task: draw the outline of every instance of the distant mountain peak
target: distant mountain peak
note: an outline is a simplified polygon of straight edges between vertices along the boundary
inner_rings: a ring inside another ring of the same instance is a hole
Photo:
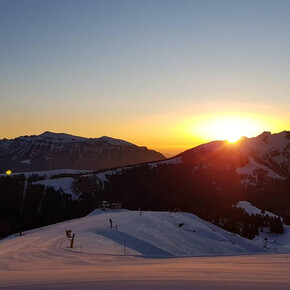
[[[254,138],[264,138],[266,136],[271,136],[272,135],[270,131],[265,131],[256,137]]]
[[[60,141],[71,142],[103,142],[110,145],[115,146],[137,146],[129,142],[123,140],[110,137],[106,136],[104,136],[96,138],[89,138],[77,136],[65,133],[56,133],[48,131],[44,131],[46,132],[34,137],[45,139],[47,138],[50,139],[55,139]]]
[[[96,138],[100,141],[104,141],[110,144],[110,145],[129,146],[127,145],[132,146],[137,146],[129,142],[123,140],[110,137],[106,136],[101,136],[103,137]]]
[[[105,136],[97,138],[88,138],[76,136],[64,133],[57,133],[46,131],[39,135],[23,136],[9,140],[4,139],[0,141],[0,170],[4,171],[10,168],[15,172],[20,171],[34,171],[69,168],[72,169],[86,169],[93,170],[124,166],[166,159],[162,154],[153,150],[149,150],[145,147],[140,147],[126,141]]]
[[[41,134],[37,136],[42,137],[77,137],[66,133],[59,133],[48,131],[46,131]]]
[[[78,136],[70,135],[72,134],[62,133],[58,133],[47,131],[45,131],[45,132],[35,137],[46,138],[56,139],[60,140],[61,139],[69,141],[84,141],[88,139],[88,138]]]

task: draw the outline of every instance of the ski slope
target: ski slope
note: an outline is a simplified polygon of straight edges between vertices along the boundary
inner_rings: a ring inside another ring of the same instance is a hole
[[[0,289],[133,289],[137,288],[142,289],[175,289],[179,288],[190,289],[194,286],[200,289],[236,289],[269,289],[284,289],[290,286],[290,255],[262,255],[270,252],[255,241],[251,241],[235,235],[202,220],[193,214],[185,213],[153,212],[144,212],[121,210],[96,210],[89,215],[85,217],[25,232],[23,236],[11,236],[0,241]],[[69,248],[70,241],[65,237],[65,229],[70,229],[76,235],[73,249]],[[264,260],[271,261],[269,266],[265,265]],[[113,220],[111,229],[109,219]],[[289,236],[285,235],[285,243]],[[247,284],[240,284],[240,280]]]
[[[32,252],[37,242],[42,248],[47,249],[54,250],[56,257],[67,250],[78,252],[95,254],[118,255],[126,255],[160,257],[192,256],[227,255],[251,253],[261,253],[266,252],[264,248],[256,246],[254,242],[228,232],[218,227],[204,221],[192,214],[186,213],[152,212],[142,212],[141,215],[138,211],[116,210],[96,210],[86,217],[30,231],[23,237],[12,236],[0,243],[0,249],[2,244],[13,244],[21,239],[22,247],[29,248],[33,245]],[[70,229],[76,235],[74,249],[68,249],[69,242],[65,237],[65,229]],[[110,228],[109,219],[111,219],[114,227]],[[13,247],[8,247],[9,251],[13,251]]]

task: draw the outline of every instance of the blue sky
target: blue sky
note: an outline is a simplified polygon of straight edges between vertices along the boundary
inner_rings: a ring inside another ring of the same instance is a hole
[[[172,128],[172,124],[181,123],[192,115],[229,112],[257,113],[278,120],[280,128],[262,128],[270,130],[289,129],[290,85],[290,1],[159,1],[123,0],[83,1],[0,0],[0,96],[1,100],[0,115],[0,138],[39,133],[46,130],[59,131],[94,137],[105,135],[126,139],[142,145],[182,147],[182,138],[187,138],[194,145],[201,137],[192,135],[186,137],[186,133],[179,135]]]

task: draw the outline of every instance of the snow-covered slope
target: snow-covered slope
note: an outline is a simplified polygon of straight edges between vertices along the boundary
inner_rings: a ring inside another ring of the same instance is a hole
[[[290,176],[290,131],[284,131],[276,134],[272,134],[269,132],[265,132],[254,138],[248,138],[244,137],[235,143],[230,143],[226,141],[216,141],[202,145],[184,152],[178,156],[181,157],[184,164],[191,164],[195,167],[201,166],[206,166],[211,168],[236,170],[235,171],[240,175],[242,184],[247,185],[256,185],[258,181],[258,176],[263,176],[264,180],[271,179],[277,179],[282,180]]]
[[[279,253],[290,253],[290,226],[284,225],[284,233],[280,234],[270,233],[270,228],[260,228],[259,235],[255,236],[254,241],[257,246],[264,247],[268,252]],[[235,206],[243,209],[250,215],[255,215],[268,216],[274,218],[280,218],[283,222],[283,218],[279,217],[279,216],[268,211],[264,211],[254,206],[248,201],[239,201]]]
[[[269,132],[265,132],[257,137],[253,138],[243,138],[240,142],[239,146],[239,150],[247,156],[248,162],[244,167],[237,168],[237,172],[245,176],[246,178],[250,176],[254,178],[253,181],[255,183],[258,171],[264,172],[267,177],[273,179],[283,179],[290,175],[290,132],[284,131],[277,134],[272,134]]]
[[[250,202],[246,201],[239,201],[235,206],[239,208],[246,210],[244,211],[250,215],[254,215],[258,214],[262,216],[264,216],[268,215],[270,217],[278,217],[278,216],[268,211],[266,211],[262,212],[262,210],[252,205]]]
[[[63,178],[51,179],[46,179],[34,182],[34,184],[38,184],[43,185],[46,187],[52,187],[55,191],[60,190],[61,190],[65,193],[71,195],[72,199],[77,199],[77,195],[76,197],[75,195],[72,188],[73,186],[74,178],[70,177],[61,177]]]
[[[113,211],[106,211],[96,210],[86,217],[57,224],[25,232],[23,236],[11,236],[0,241],[0,289],[133,289],[137,287],[141,289],[211,289],[288,289],[290,282],[284,277],[289,277],[289,256],[275,255],[261,255],[268,253],[290,253],[290,232],[284,235],[269,248],[265,248],[262,240],[249,241],[225,231],[202,220],[191,214],[185,213],[151,212],[142,212],[121,210]],[[65,229],[71,229],[75,235],[74,249],[69,248],[70,241],[65,237]],[[112,219],[113,228],[110,228],[109,219]],[[169,259],[178,255],[179,259]],[[236,284],[228,284],[234,280]],[[240,255],[233,257],[228,255]],[[188,256],[199,256],[194,258]]]
[[[25,232],[24,236],[11,236],[0,241],[0,255],[24,255],[28,257],[33,257],[40,251],[46,251],[49,258],[61,257],[67,251],[73,251],[77,253],[85,253],[107,255],[123,255],[163,257],[186,256],[202,256],[248,254],[259,253],[290,253],[290,227],[285,225],[285,233],[281,235],[262,233],[253,240],[249,240],[228,232],[189,213],[158,212],[144,211],[140,215],[139,211],[117,210],[108,210],[104,211],[97,209],[86,217],[57,224]],[[65,237],[65,229],[70,229],[75,235],[74,249],[69,248],[70,241]],[[252,210],[248,203],[245,208]],[[109,227],[111,218],[113,227]]]
[[[42,228],[29,231],[23,236],[11,236],[5,239],[0,242],[0,253],[13,253],[17,252],[33,256],[36,251],[46,251],[55,256],[62,255],[63,251],[71,250],[76,252],[100,254],[155,256],[192,256],[215,255],[227,255],[251,253],[261,253],[266,252],[264,248],[256,246],[253,242],[228,232],[218,227],[204,221],[192,214],[186,213],[152,212],[142,212],[140,216],[139,211],[115,210],[104,211],[100,210],[96,210],[86,217]],[[65,237],[65,229],[69,229],[76,234],[74,249],[68,249],[69,242]],[[110,228],[109,218],[113,224],[113,228]]]

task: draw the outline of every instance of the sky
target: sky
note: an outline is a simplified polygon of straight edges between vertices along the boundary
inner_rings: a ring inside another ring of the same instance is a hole
[[[219,139],[230,139],[232,135],[252,137],[265,131],[278,132],[290,129],[290,1],[268,0],[219,1],[153,0],[0,0],[0,138],[13,138],[23,135],[39,134],[45,131],[62,132],[87,137],[112,136],[171,155],[206,142]]]

